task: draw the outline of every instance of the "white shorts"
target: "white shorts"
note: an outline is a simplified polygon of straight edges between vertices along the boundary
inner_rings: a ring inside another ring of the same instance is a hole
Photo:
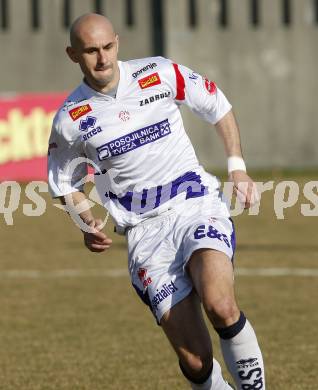
[[[189,294],[193,287],[192,283],[185,269],[188,261],[195,250],[202,248],[210,248],[223,252],[232,260],[235,248],[235,236],[234,227],[229,215],[227,205],[221,198],[217,190],[212,193],[199,198],[184,200],[176,207],[167,211],[160,215],[149,219],[127,230],[129,270],[132,283],[139,296],[150,308],[159,323],[164,313],[170,309]]]

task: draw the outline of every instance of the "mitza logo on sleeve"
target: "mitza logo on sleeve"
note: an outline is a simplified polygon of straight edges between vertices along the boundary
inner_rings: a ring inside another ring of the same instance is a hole
[[[100,146],[96,149],[97,151],[99,160],[101,161],[111,157],[121,155],[125,153],[129,152],[135,149],[158,140],[170,134],[171,133],[170,124],[167,118],[162,121],[134,131]]]
[[[91,106],[88,104],[86,104],[72,109],[69,111],[69,115],[70,115],[73,121],[75,121],[84,115],[92,111]]]
[[[150,75],[139,80],[138,79],[139,86],[140,84],[141,89],[145,89],[155,85],[161,84],[161,81],[158,73],[157,72]]]

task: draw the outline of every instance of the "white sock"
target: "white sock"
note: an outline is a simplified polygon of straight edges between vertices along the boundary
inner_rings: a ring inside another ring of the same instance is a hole
[[[235,324],[225,330],[217,329],[220,336],[220,342],[223,355],[227,367],[233,378],[238,389],[265,390],[265,384],[264,365],[262,356],[255,333],[251,325],[242,312],[240,319],[237,324]],[[231,332],[240,329],[235,325],[239,325],[240,320],[243,326],[236,335],[230,338]],[[231,331],[226,334],[227,330]]]
[[[232,387],[229,386],[227,382],[223,379],[222,375],[221,368],[218,362],[213,357],[213,369],[211,374],[209,378],[202,384],[195,384],[191,382],[190,381],[192,390],[232,390]]]

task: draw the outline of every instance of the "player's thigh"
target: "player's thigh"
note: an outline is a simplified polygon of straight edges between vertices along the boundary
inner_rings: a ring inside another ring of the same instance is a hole
[[[212,346],[209,333],[204,320],[201,308],[200,300],[194,289],[187,297],[178,303],[165,313],[161,319],[160,324],[167,337],[179,358],[183,363],[194,370],[201,369],[200,365],[210,366],[212,361]]]
[[[202,302],[206,312],[215,327],[221,327],[230,325],[237,321],[239,313],[235,297],[234,286],[234,280],[233,267],[232,263],[226,254],[220,251],[209,249],[199,249],[193,253],[187,265],[187,269],[196,291]]]

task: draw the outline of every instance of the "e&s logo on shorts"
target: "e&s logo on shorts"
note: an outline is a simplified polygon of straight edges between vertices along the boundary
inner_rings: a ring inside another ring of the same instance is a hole
[[[207,225],[209,226],[203,225],[199,225],[195,231],[194,234],[194,238],[197,240],[207,237],[212,239],[216,239],[223,242],[224,242],[230,249],[231,245],[228,238],[226,234],[221,233],[212,225]]]

